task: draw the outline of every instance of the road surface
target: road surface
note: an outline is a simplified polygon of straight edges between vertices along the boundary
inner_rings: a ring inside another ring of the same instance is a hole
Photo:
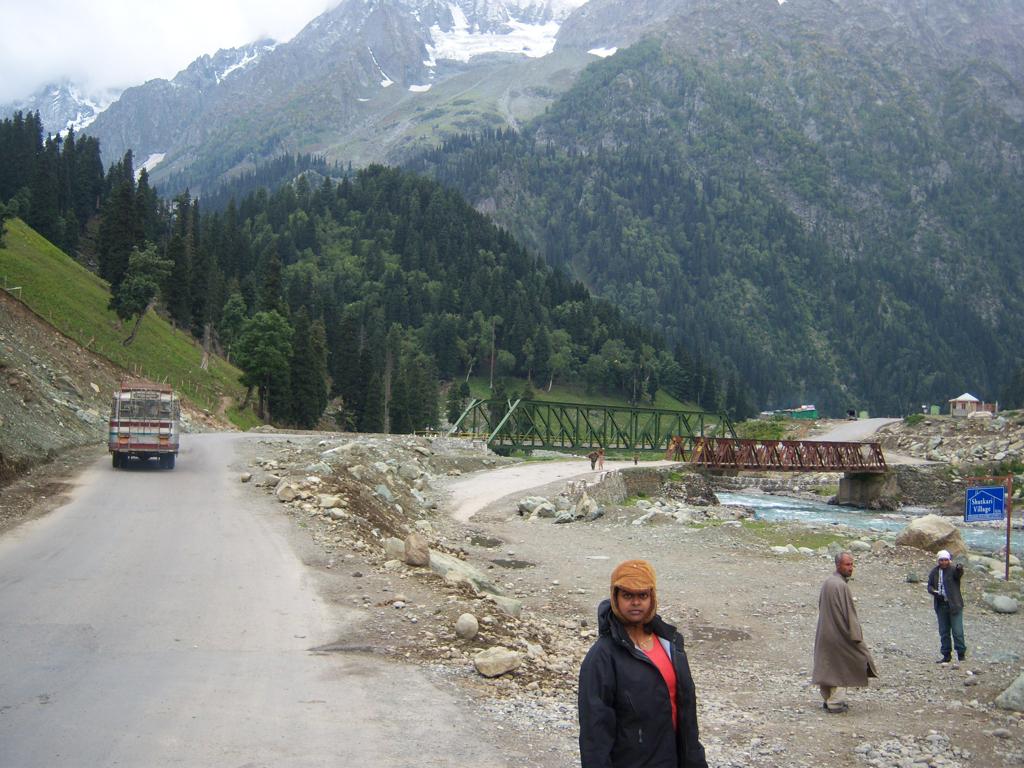
[[[837,424],[824,433],[810,438],[816,441],[845,442],[860,442],[868,440],[874,436],[878,430],[887,425],[902,420],[897,418],[871,418],[856,420],[844,421]]]
[[[313,648],[342,641],[362,615],[322,601],[312,572],[303,565],[292,546],[293,529],[275,502],[245,496],[236,471],[229,470],[235,442],[247,436],[211,434],[185,437],[176,470],[112,470],[109,458],[82,473],[68,505],[0,537],[0,765],[21,768],[61,766],[236,766],[276,768],[330,766],[506,766],[506,761],[480,736],[471,716],[416,668],[395,664],[371,655],[315,652]]]
[[[590,470],[588,458],[537,462],[528,462],[509,467],[466,476],[447,484],[452,496],[450,506],[453,518],[461,522],[467,522],[475,513],[506,496],[521,493],[558,481],[580,480],[597,481],[604,473]],[[634,466],[632,461],[605,461],[605,472]],[[667,466],[673,463],[668,461],[643,462],[643,467]]]

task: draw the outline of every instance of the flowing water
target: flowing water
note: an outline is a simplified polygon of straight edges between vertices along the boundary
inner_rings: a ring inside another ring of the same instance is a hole
[[[741,505],[755,510],[755,519],[770,521],[785,521],[817,526],[840,524],[854,528],[882,532],[899,532],[915,517],[932,512],[926,508],[906,508],[898,513],[872,511],[826,504],[822,502],[758,493],[734,493],[718,492],[717,496],[723,504]],[[946,518],[959,527],[965,543],[970,550],[977,552],[994,552],[1003,548],[1006,540],[1005,523],[978,523],[964,524],[960,518]],[[1024,530],[1016,528],[1012,532],[1011,551],[1019,556],[1024,555]],[[1019,521],[1022,510],[1014,515],[1015,520]]]

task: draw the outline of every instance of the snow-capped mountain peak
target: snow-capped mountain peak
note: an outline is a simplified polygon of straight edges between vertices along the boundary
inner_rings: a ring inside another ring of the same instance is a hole
[[[70,80],[46,85],[27,98],[0,107],[0,116],[6,116],[17,111],[28,112],[39,112],[45,132],[55,134],[64,133],[69,129],[73,129],[77,132],[91,124],[99,114],[118,98],[120,91],[110,90],[91,92]]]

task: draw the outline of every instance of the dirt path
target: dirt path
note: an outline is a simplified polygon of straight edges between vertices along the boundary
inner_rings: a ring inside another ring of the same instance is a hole
[[[530,462],[487,472],[470,475],[449,483],[451,495],[451,513],[455,520],[464,523],[469,521],[475,513],[509,495],[521,493],[559,481],[584,480],[595,482],[608,472],[634,465],[632,461],[606,461],[604,472],[589,470],[589,460],[584,458],[565,461]],[[659,461],[655,462],[645,462],[644,466],[667,466],[673,462]]]

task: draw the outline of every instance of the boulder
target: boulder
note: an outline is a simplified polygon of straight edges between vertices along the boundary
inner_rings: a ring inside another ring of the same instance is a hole
[[[533,516],[537,518],[544,518],[548,519],[557,517],[558,513],[554,505],[548,501],[545,502],[537,506]]]
[[[243,483],[249,483],[252,479],[252,473],[248,472],[243,472],[240,477],[240,481]]]
[[[959,529],[947,520],[937,515],[931,514],[914,519],[899,535],[895,543],[900,545],[913,547],[931,552],[937,552],[942,549],[946,549],[953,555],[965,554],[967,550],[962,540]]]
[[[528,516],[532,516],[541,505],[549,505],[554,512],[554,506],[546,499],[538,496],[522,498],[517,504],[517,508],[520,515]]]
[[[518,653],[502,647],[492,647],[477,654],[473,660],[474,665],[479,674],[485,677],[496,677],[516,669],[520,664],[520,657]]]
[[[462,613],[456,622],[455,627],[456,636],[466,640],[472,640],[477,634],[479,630],[479,625],[478,621],[474,615],[469,613]]]
[[[423,567],[428,567],[431,563],[431,555],[426,538],[421,533],[415,532],[408,535],[404,542],[404,562],[410,566]]]
[[[487,594],[487,599],[493,602],[501,611],[507,615],[517,619],[521,617],[522,609],[522,605],[521,601],[517,599],[494,594]]]
[[[1019,608],[1019,604],[1017,600],[1009,596],[986,593],[983,596],[983,602],[997,613],[1006,614],[1013,614],[1018,612]]]
[[[590,520],[596,519],[601,516],[599,512],[603,513],[599,504],[586,493],[584,492],[576,507],[576,516]]]
[[[387,537],[384,542],[385,559],[390,560],[404,560],[405,554],[405,545],[404,541],[395,537]]]
[[[995,705],[1000,708],[1019,712],[1024,710],[1024,672],[1022,672],[1011,685],[998,696],[995,700]]]
[[[337,495],[321,494],[318,498],[318,506],[322,509],[333,509],[344,505],[343,504],[341,497]]]
[[[417,466],[413,464],[404,464],[399,467],[398,473],[401,478],[408,483],[412,483],[423,474],[422,470]]]
[[[430,553],[429,566],[432,571],[448,581],[456,583],[461,582],[468,583],[476,592],[494,595],[502,595],[502,590],[481,572],[468,563],[448,554],[432,550]]]
[[[296,485],[285,480],[281,480],[275,489],[275,495],[279,501],[286,503],[295,500],[299,495],[299,490]]]

